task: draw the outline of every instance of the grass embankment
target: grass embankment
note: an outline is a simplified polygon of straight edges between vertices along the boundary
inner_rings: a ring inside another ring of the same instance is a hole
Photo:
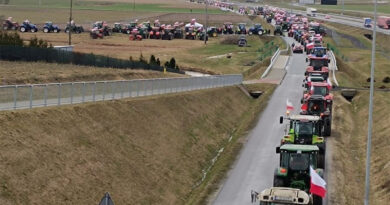
[[[325,41],[335,46],[340,52],[340,54],[337,61],[339,70],[337,73],[337,78],[341,86],[358,87],[368,87],[369,83],[368,79],[370,75],[371,57],[371,40],[367,39],[363,34],[371,34],[371,32],[356,28],[343,25],[343,29],[339,29],[339,24],[326,23],[326,26],[336,32],[325,38]],[[387,46],[390,39],[390,36],[377,33],[377,40],[375,79],[376,81],[375,86],[376,88],[383,87],[390,87],[390,83],[384,83],[383,81],[385,77],[390,77],[390,70],[386,68],[390,67],[390,48]],[[342,55],[347,58],[345,62],[341,60]]]
[[[171,73],[164,73],[155,71],[123,69],[101,68],[95,67],[79,66],[68,64],[42,63],[30,62],[20,62],[0,61],[0,75],[1,84],[5,85],[14,84],[30,84],[43,83],[64,82],[87,81],[117,80],[126,80],[137,79],[154,78],[177,77],[181,77],[182,75]]]
[[[190,196],[200,196],[194,198],[201,201],[224,174],[238,151],[246,129],[264,106],[274,86],[263,88],[267,92],[258,100],[249,99],[238,87],[223,88],[162,96],[119,101],[104,102],[52,108],[40,108],[32,110],[0,113],[1,124],[0,141],[2,147],[0,167],[0,203],[5,205],[12,204],[96,204],[107,190],[117,204],[184,204]],[[199,189],[191,189],[202,178],[202,170],[206,168],[219,149],[226,144],[225,150],[207,179],[207,185],[202,184]],[[232,141],[227,143],[231,135]]]
[[[337,93],[334,101],[333,130],[334,134],[328,140],[332,148],[333,163],[331,166],[332,173],[329,180],[332,185],[332,189],[329,194],[331,204],[343,204],[350,205],[362,203],[364,196],[364,188],[366,144],[368,113],[368,91],[362,91],[353,99],[352,103],[347,101]],[[344,62],[339,55],[337,78],[341,86],[364,87],[370,86],[366,79],[370,76],[371,48],[371,41],[362,36],[368,31],[346,26],[341,29],[339,24],[327,24],[327,26],[337,32],[332,34],[331,37],[326,37],[325,41],[334,44],[346,58]],[[390,182],[388,176],[390,172],[389,156],[384,154],[390,147],[390,141],[388,138],[389,129],[387,120],[390,113],[388,109],[390,106],[390,93],[386,92],[375,92],[374,108],[374,120],[372,148],[371,169],[371,204],[386,205],[390,199]],[[389,65],[389,48],[385,48],[390,37],[384,35],[378,34],[377,50],[376,54],[375,87],[390,86],[382,81],[386,76],[390,76]]]
[[[368,110],[368,91],[364,91],[354,98],[351,104],[338,94],[336,95],[333,119],[334,133],[328,140],[332,147],[332,154],[333,160],[331,180],[332,185],[332,189],[329,194],[331,204],[343,204],[348,205],[359,204],[363,201],[364,195],[365,165]],[[387,205],[390,199],[390,181],[389,177],[390,171],[390,156],[386,154],[390,148],[390,140],[387,135],[390,131],[387,120],[390,113],[389,109],[390,105],[390,93],[386,92],[375,92],[374,106],[372,144],[371,171],[371,194],[370,199],[372,204],[381,205]]]

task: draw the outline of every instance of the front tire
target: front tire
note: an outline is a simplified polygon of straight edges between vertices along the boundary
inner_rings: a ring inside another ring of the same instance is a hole
[[[48,28],[44,28],[43,31],[44,33],[48,33],[49,31],[49,29]]]
[[[21,27],[20,30],[23,34],[26,30],[26,28],[25,27]]]

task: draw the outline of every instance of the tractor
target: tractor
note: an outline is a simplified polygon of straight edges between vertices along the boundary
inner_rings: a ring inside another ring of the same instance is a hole
[[[226,22],[225,24],[224,22],[223,30],[223,34],[234,34],[234,32],[233,27],[234,27],[232,23],[230,22]]]
[[[170,40],[174,39],[174,29],[171,27],[168,27],[164,28],[161,32],[161,39],[164,40]]]
[[[317,82],[327,82],[327,78],[326,80],[323,75],[319,73],[310,73],[310,75],[306,77],[303,81],[303,83],[302,88],[303,86],[306,90],[307,89],[311,88],[312,83]]]
[[[323,173],[323,169],[318,168],[318,164],[324,164],[318,156],[319,154],[319,148],[314,145],[286,144],[281,146],[276,148],[276,153],[280,154],[280,162],[279,167],[275,170],[274,174],[273,187],[287,187],[302,190],[309,194],[311,176],[310,178],[310,166],[322,177]],[[322,205],[322,198],[313,194],[313,205]]]
[[[196,32],[194,28],[195,27],[189,26],[191,27],[185,27],[185,39],[190,39],[195,40],[196,38]]]
[[[255,24],[254,26],[249,29],[248,33],[249,35],[253,35],[253,34],[261,36],[261,35],[265,34],[265,32],[261,24]]]
[[[30,23],[30,21],[26,20],[25,20],[21,26],[20,25],[20,29],[19,27],[20,32],[27,32],[29,31],[33,33],[37,32],[38,30],[37,26],[34,24]]]
[[[152,39],[161,39],[161,27],[152,27],[152,29],[149,33],[149,38]]]
[[[293,115],[285,118],[282,115],[280,118],[280,124],[283,124],[283,120],[285,119],[289,121],[289,124],[286,126],[285,133],[281,141],[281,145],[286,144],[296,144],[315,145],[319,148],[318,159],[319,160],[318,167],[324,169],[325,167],[325,156],[326,146],[324,138],[322,137],[320,118],[319,116],[303,115]]]
[[[246,35],[247,33],[246,24],[244,23],[239,23],[238,25],[235,33],[237,34],[241,34]]]
[[[143,38],[142,34],[141,34],[137,28],[135,28],[130,32],[129,39],[130,41],[134,41],[136,40],[141,41]]]
[[[124,28],[121,23],[114,23],[114,27],[112,28],[112,32],[115,33],[122,33]]]
[[[71,32],[74,33],[80,34],[80,33],[84,32],[84,28],[82,26],[78,26],[74,23],[73,19],[69,25],[69,21],[64,31],[67,33]]]
[[[46,22],[44,26],[43,27],[43,31],[44,33],[48,33],[52,32],[57,33],[61,31],[61,30],[57,25],[53,25],[53,23],[51,22]]]
[[[92,28],[96,28],[100,30],[101,33],[105,36],[110,36],[112,31],[110,27],[108,26],[106,22],[102,21],[98,21],[94,23],[92,27]]]
[[[275,26],[274,35],[280,34],[279,35],[283,36],[283,31],[281,26],[279,25],[277,25]]]
[[[239,38],[238,42],[238,46],[241,47],[246,47],[247,45],[247,40],[245,35],[241,35]]]
[[[19,28],[19,24],[17,22],[13,22],[12,19],[12,17],[8,17],[3,23],[3,30],[18,30]]]
[[[217,37],[218,36],[218,32],[216,27],[210,27],[207,29],[207,33],[209,37]]]
[[[98,27],[95,27],[91,29],[90,32],[90,37],[93,39],[102,39],[104,38],[103,29],[99,29]]]
[[[331,134],[332,109],[332,107],[333,99],[322,96],[323,95],[311,94],[313,95],[308,95],[306,99],[304,99],[301,109],[301,114],[304,115],[313,115],[320,116],[320,120],[322,132],[324,136],[330,136]]]
[[[285,205],[313,205],[311,196],[304,191],[297,189],[290,188],[286,187],[271,187],[273,188],[266,189],[261,192],[258,196],[257,198],[259,202],[259,205],[278,205],[276,204]]]

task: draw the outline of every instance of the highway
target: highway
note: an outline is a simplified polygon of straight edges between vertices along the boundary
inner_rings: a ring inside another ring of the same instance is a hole
[[[293,113],[298,113],[300,109],[300,100],[302,96],[302,82],[306,65],[305,58],[306,54],[293,54],[287,66],[288,70],[285,78],[281,84],[275,91],[255,127],[250,133],[244,146],[233,167],[229,172],[226,180],[223,184],[216,196],[213,204],[218,205],[228,205],[251,204],[250,197],[250,191],[253,190],[259,192],[267,188],[272,187],[274,169],[278,166],[279,158],[274,149],[280,144],[281,138],[284,132],[284,127],[279,124],[279,116],[284,115],[286,111],[286,100],[289,99],[293,104],[295,109]],[[291,44],[293,40],[289,38],[286,40]]]

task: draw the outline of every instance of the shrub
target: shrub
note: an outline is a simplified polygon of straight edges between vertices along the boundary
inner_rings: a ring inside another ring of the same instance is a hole
[[[390,83],[390,76],[389,78],[388,76],[384,78],[382,82],[385,83]]]

